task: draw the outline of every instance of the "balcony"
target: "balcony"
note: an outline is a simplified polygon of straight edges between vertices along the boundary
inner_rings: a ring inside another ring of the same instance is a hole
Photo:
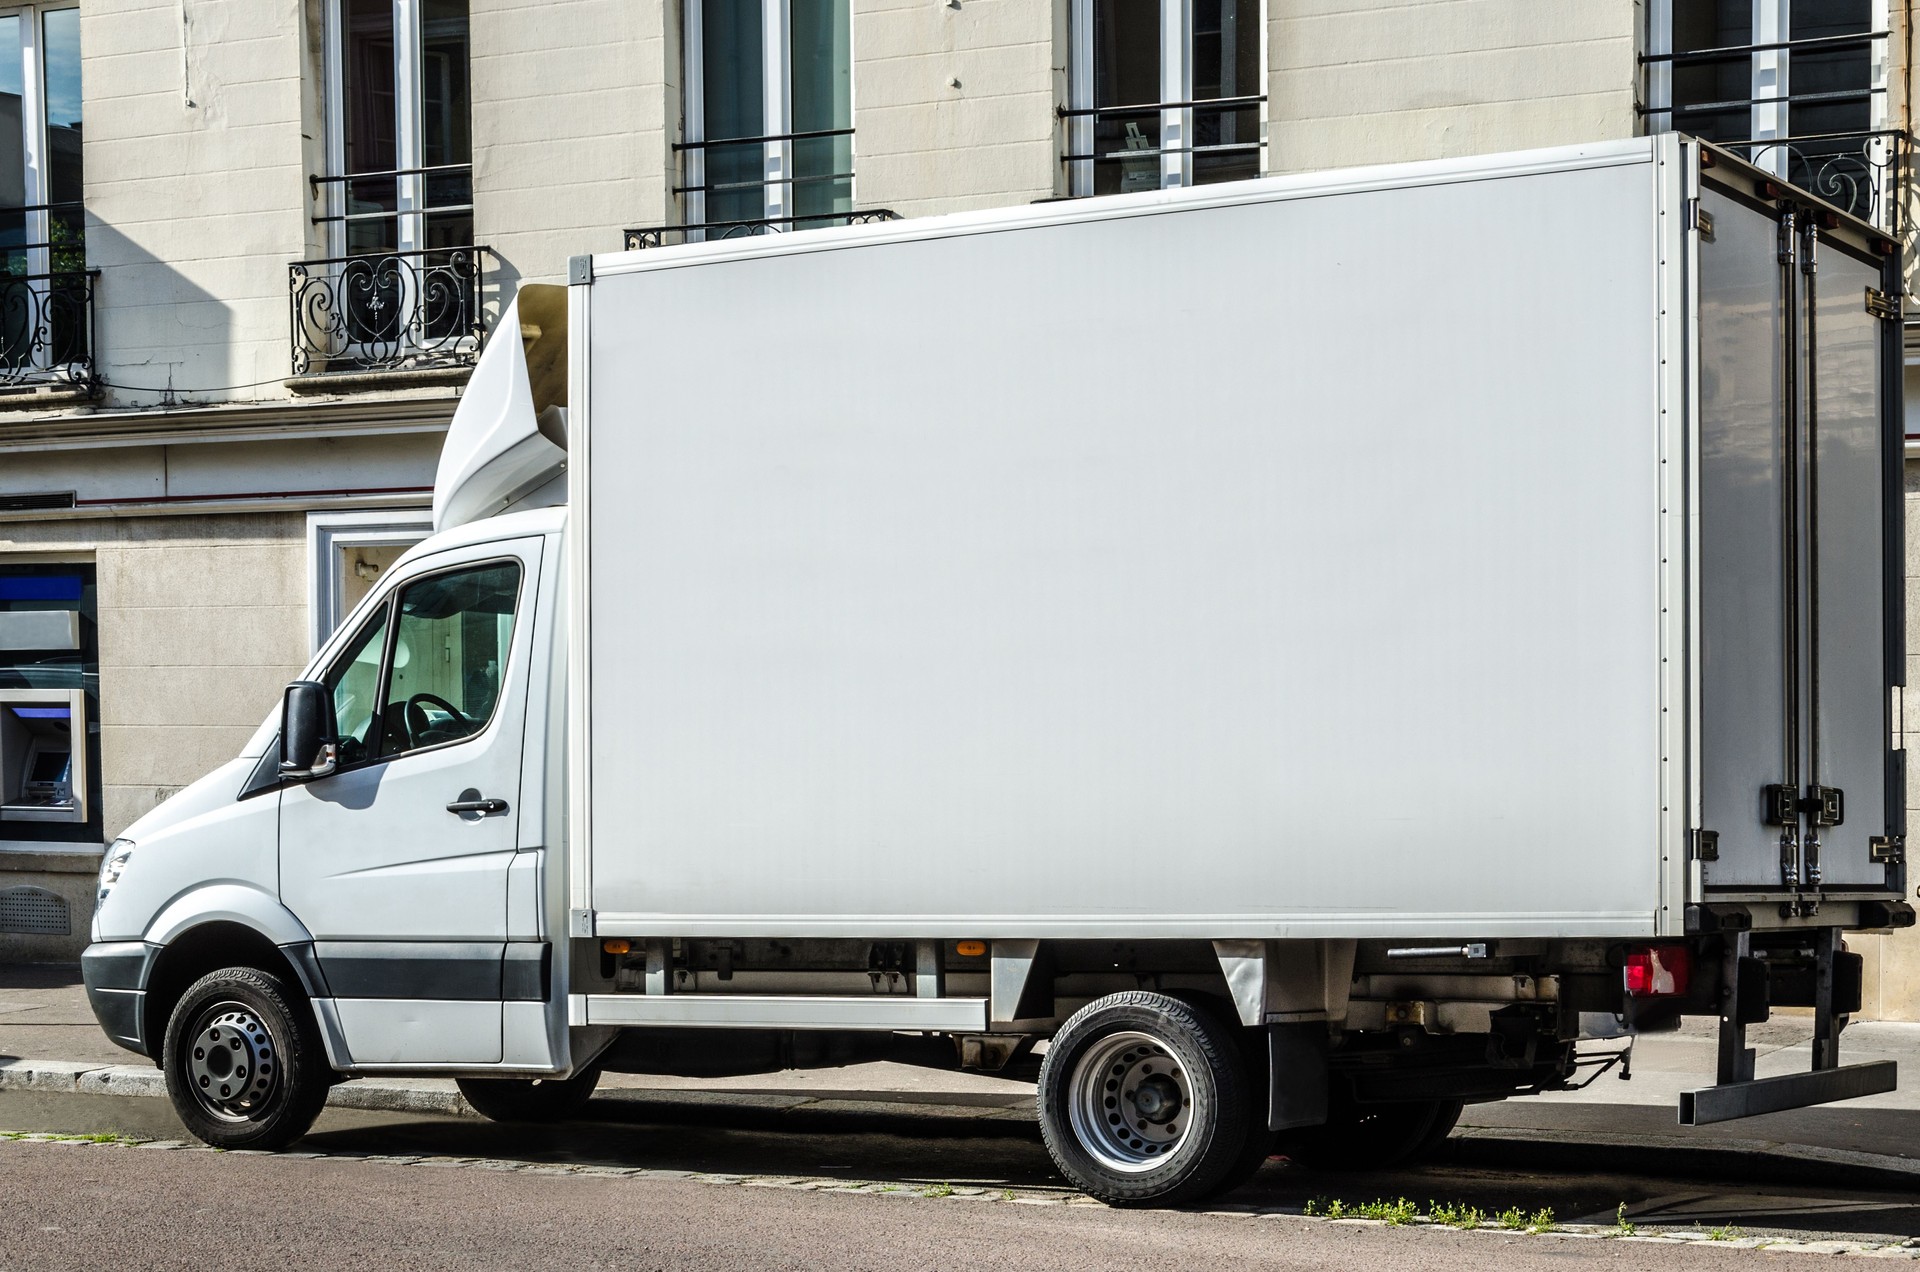
[[[902,219],[890,208],[857,211],[822,213],[793,217],[771,217],[626,229],[623,233],[625,250],[631,251],[667,246],[670,240],[677,242],[715,241],[838,226],[875,223]]]
[[[1889,33],[1884,29],[1790,39],[1655,51],[1641,55],[1644,78],[1642,111],[1652,131],[1673,130],[1693,134],[1737,153],[1756,165],[1899,238],[1904,232],[1903,187],[1909,146],[1902,131],[1886,126],[1888,94],[1883,71]]]
[[[0,208],[0,390],[57,389],[88,393],[95,387],[94,289],[100,272],[86,268],[84,213],[79,201]]]
[[[0,275],[0,388],[53,387],[92,388],[94,380],[94,289],[99,271],[78,270],[59,273]]]
[[[461,246],[409,251],[393,251],[296,262],[290,266],[291,364],[294,377],[415,371],[462,370],[473,365],[486,338],[486,316],[481,305],[485,246]]]

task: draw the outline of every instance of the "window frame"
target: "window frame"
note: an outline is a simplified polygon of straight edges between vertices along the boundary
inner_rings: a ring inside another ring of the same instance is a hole
[[[758,0],[761,12],[761,76],[763,137],[761,167],[762,219],[778,223],[795,218],[797,205],[792,190],[793,150],[791,0]],[[706,159],[704,33],[704,0],[684,0],[682,8],[682,82],[680,164],[683,222],[691,226],[708,224]],[[857,63],[850,0],[837,0],[849,6],[848,53],[848,207],[857,207],[858,144],[857,140],[857,84],[851,70]],[[688,235],[688,241],[703,241],[704,230]]]
[[[1752,44],[1757,45],[1779,44],[1785,47],[1753,51],[1748,79],[1751,161],[1758,167],[1785,178],[1791,162],[1788,145],[1794,138],[1791,116],[1791,65],[1793,54],[1790,19],[1795,0],[1752,0]],[[1665,60],[1675,53],[1673,34],[1674,0],[1647,0],[1645,113],[1648,133],[1675,132],[1672,62]],[[1883,133],[1889,126],[1889,37],[1881,37],[1868,44],[1869,133]],[[1887,33],[1891,16],[1889,0],[1870,0],[1868,32]],[[1885,205],[1890,183],[1887,167],[1876,168],[1876,207]]]
[[[23,278],[32,296],[32,313],[49,315],[54,288],[52,179],[45,55],[45,18],[51,13],[81,10],[80,0],[61,0],[52,3],[0,4],[0,18],[17,17],[21,23],[20,71],[22,78],[21,113],[23,164],[22,176],[26,269]],[[38,372],[77,367],[92,357],[92,337],[89,331],[78,358],[55,359],[56,339],[38,342],[30,349],[32,371]],[[79,246],[84,258],[84,236]],[[60,276],[71,280],[71,271]]]
[[[392,0],[395,59],[394,111],[396,171],[395,209],[355,219],[392,218],[395,223],[395,253],[428,251],[426,225],[430,213],[473,211],[470,174],[467,203],[435,205],[428,199],[428,176],[425,171],[423,15],[421,0]],[[346,90],[344,0],[323,0],[323,98],[326,168],[336,179],[326,182],[327,255],[336,259],[348,256],[348,186],[346,164],[345,94]],[[450,166],[472,169],[471,163]]]
[[[1160,110],[1160,189],[1178,188],[1193,185],[1192,139],[1194,132],[1193,0],[1160,0],[1160,102],[1168,104]],[[1068,0],[1068,109],[1065,115],[1067,184],[1069,197],[1089,197],[1095,193],[1095,0]],[[1269,174],[1267,83],[1270,75],[1267,0],[1259,0],[1259,16],[1256,22],[1258,92],[1239,95],[1258,98],[1258,128],[1256,178]]]
[[[358,761],[338,764],[335,773],[351,772],[485,739],[496,730],[512,676],[512,654],[520,634],[520,619],[527,600],[526,589],[532,573],[527,560],[513,553],[453,563],[411,574],[395,582],[377,607],[368,610],[360,628],[356,628],[316,679],[326,685],[354,649],[358,639],[379,614],[386,623],[374,697],[375,704],[368,742],[368,756]],[[510,564],[517,573],[514,612],[501,669],[500,689],[486,722],[470,735],[392,753],[383,753],[386,708],[400,623],[399,602],[404,593],[415,585],[453,574],[480,570]]]

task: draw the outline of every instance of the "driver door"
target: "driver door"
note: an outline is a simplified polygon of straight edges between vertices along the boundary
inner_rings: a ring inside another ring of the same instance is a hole
[[[315,951],[354,1065],[500,1062],[508,873],[516,848],[529,647],[542,541],[534,538],[459,549],[415,561],[338,652],[321,677],[332,692],[339,733],[339,768],[328,777],[286,786],[279,805],[282,900],[315,937]]]

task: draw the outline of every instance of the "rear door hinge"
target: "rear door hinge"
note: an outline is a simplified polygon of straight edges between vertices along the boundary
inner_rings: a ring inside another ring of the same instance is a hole
[[[1865,310],[1872,316],[1879,319],[1899,321],[1902,313],[1902,300],[1899,294],[1891,294],[1868,285],[1865,289]]]
[[[1874,863],[1885,864],[1904,864],[1904,841],[1902,836],[1871,836],[1869,842],[1870,858]]]
[[[1715,238],[1714,219],[1710,211],[1704,208],[1699,198],[1689,200],[1688,208],[1692,227],[1698,231],[1702,242],[1713,242]]]
[[[1718,833],[1711,830],[1699,829],[1692,832],[1693,838],[1693,859],[1700,861],[1715,861],[1719,860]]]

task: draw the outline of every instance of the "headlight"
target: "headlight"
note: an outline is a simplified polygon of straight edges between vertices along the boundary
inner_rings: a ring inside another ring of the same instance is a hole
[[[99,899],[104,900],[111,886],[118,881],[135,848],[134,840],[118,839],[113,842],[104,855],[99,877]]]

